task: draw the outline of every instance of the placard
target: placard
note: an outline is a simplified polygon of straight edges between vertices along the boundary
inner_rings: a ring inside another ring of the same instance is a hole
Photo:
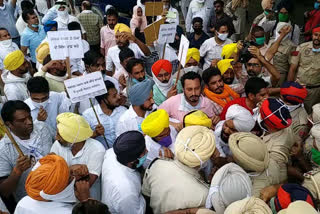
[[[48,39],[50,50],[50,56],[52,60],[64,60],[67,56],[71,59],[76,58],[80,58],[80,59],[84,57],[83,49],[83,45],[80,30],[74,30],[70,31],[48,31]]]
[[[144,30],[144,32],[146,40],[146,44],[148,45],[152,45],[154,41],[156,41],[158,39],[160,26],[165,23],[165,18],[163,18],[147,26]]]
[[[68,93],[71,101],[72,103],[76,103],[89,98],[93,98],[107,93],[107,91],[101,72],[94,72],[89,74],[75,78],[69,79],[64,81],[65,86]]]
[[[179,50],[178,59],[179,59],[182,66],[184,67],[186,63],[186,58],[189,47],[190,42],[189,41],[183,34],[181,37]]]
[[[160,26],[158,38],[158,43],[160,44],[169,43],[173,43],[175,38],[176,32],[176,28],[177,30],[176,24],[163,24]]]
[[[157,16],[162,14],[163,12],[163,2],[145,2],[145,15],[148,16]]]

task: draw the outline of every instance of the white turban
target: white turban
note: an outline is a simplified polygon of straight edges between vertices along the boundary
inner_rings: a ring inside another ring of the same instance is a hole
[[[175,144],[175,148],[176,158],[181,162],[186,165],[190,167],[195,167],[200,166],[209,159],[214,152],[215,148],[215,138],[212,130],[202,126],[189,126],[181,130],[177,136]]]
[[[314,123],[320,122],[320,103],[315,105],[312,107],[312,119]]]
[[[207,196],[206,208],[210,208],[213,206],[217,214],[223,214],[226,208],[232,203],[236,201],[241,200],[248,197],[251,197],[252,187],[252,183],[249,177],[245,171],[241,167],[234,163],[230,163],[225,165],[216,172],[211,182],[211,186],[210,188],[208,198]]]
[[[315,140],[316,144],[319,150],[320,148],[320,124],[317,124],[313,126],[311,130],[311,134],[312,136]]]
[[[249,132],[253,129],[255,125],[255,121],[253,118],[253,116],[248,110],[241,106],[237,104],[233,105],[231,105],[228,109],[226,115],[226,120],[232,120],[237,131],[242,132]]]
[[[280,214],[300,214],[304,213],[311,214],[318,214],[318,213],[310,204],[305,201],[298,200],[300,201],[296,201],[289,204],[288,208],[282,210],[277,213]]]
[[[250,198],[248,198],[235,202],[228,206],[224,214],[272,214],[272,211],[264,201],[258,198],[252,197]]]

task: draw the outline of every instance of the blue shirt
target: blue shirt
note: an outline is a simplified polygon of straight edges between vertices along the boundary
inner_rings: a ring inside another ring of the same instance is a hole
[[[43,26],[39,25],[38,32],[32,30],[27,26],[26,28],[21,35],[21,46],[24,46],[29,48],[30,53],[32,62],[35,63],[36,63],[36,50],[38,46],[39,46],[43,39],[45,39],[46,35]]]
[[[16,18],[14,17],[15,9],[16,8],[13,8],[11,3],[9,0],[9,3],[5,3],[4,1],[5,8],[3,9],[4,10],[0,9],[0,28],[4,28],[7,29],[11,36],[11,38],[15,38],[19,37],[19,34],[16,28]]]

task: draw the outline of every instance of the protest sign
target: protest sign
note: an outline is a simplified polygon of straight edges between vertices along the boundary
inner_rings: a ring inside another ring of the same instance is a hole
[[[80,77],[69,79],[64,81],[65,86],[68,93],[71,101],[72,103],[76,103],[89,98],[93,98],[100,95],[107,93],[107,91],[101,72],[94,72]]]
[[[145,15],[148,16],[157,16],[162,14],[163,10],[163,2],[145,2]]]
[[[146,40],[146,44],[148,45],[152,45],[154,41],[156,41],[158,39],[160,26],[163,24],[164,24],[165,20],[164,18],[161,19],[147,26],[144,30],[144,32]]]
[[[158,42],[159,44],[172,43],[174,42],[176,31],[176,24],[163,24],[160,26],[158,38]]]
[[[186,62],[186,58],[189,47],[190,42],[189,41],[183,34],[181,37],[179,51],[178,58],[180,62],[180,64],[184,67]]]

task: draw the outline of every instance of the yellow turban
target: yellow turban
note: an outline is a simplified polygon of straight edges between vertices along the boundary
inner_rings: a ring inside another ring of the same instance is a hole
[[[235,61],[232,59],[223,59],[225,60],[220,60],[217,64],[218,69],[220,70],[222,76],[229,68],[233,69],[232,65],[231,64],[232,61]]]
[[[221,55],[222,59],[229,59],[235,52],[236,54],[238,50],[237,49],[237,43],[232,43],[230,44],[224,45],[222,49]]]
[[[184,164],[190,167],[195,167],[200,166],[209,159],[214,152],[215,148],[215,138],[212,130],[202,126],[189,126],[181,130],[177,136],[175,144],[175,153],[177,159]]]
[[[37,164],[28,175],[25,185],[25,188],[27,193],[32,199],[40,201],[45,201],[40,195],[41,190],[46,194],[53,195],[57,194],[61,192],[68,186],[69,176],[69,168],[65,160],[61,157],[57,155],[47,155],[39,160],[40,167],[39,165],[36,169]]]
[[[3,62],[4,66],[4,68],[10,71],[13,71],[17,69],[23,64],[25,60],[23,52],[21,50],[17,50],[8,54],[5,58]]]
[[[212,124],[212,120],[209,118],[208,117],[205,113],[200,110],[196,110],[189,113],[190,114],[185,115],[183,122],[184,123],[184,127],[192,126],[196,125],[200,126],[204,126],[208,128],[211,128]]]
[[[187,64],[190,59],[191,58],[192,58],[198,62],[199,64],[200,60],[200,53],[198,49],[194,48],[192,48],[188,49],[188,50],[186,58],[186,62]]]
[[[43,60],[50,54],[50,51],[48,42],[46,42],[41,44],[40,44],[36,50],[36,57],[37,61],[41,64],[43,64]]]
[[[169,117],[168,113],[164,110],[162,109],[160,109],[148,115],[143,121],[141,125],[141,130],[142,128],[143,133],[151,137],[151,138],[156,137],[161,134],[164,129],[169,127]]]
[[[234,214],[239,213],[246,214],[250,213],[255,214],[272,214],[272,212],[268,205],[262,200],[259,198],[253,197],[243,199],[232,203],[232,204],[228,206],[224,213],[225,214]]]
[[[82,116],[73,113],[67,112],[68,113],[63,113],[58,115],[56,119],[57,121],[57,129],[60,136],[66,141],[70,143],[74,143],[81,142],[86,140],[92,136],[93,132],[88,123]]]
[[[131,29],[126,25],[121,23],[118,23],[116,26],[115,24],[114,31],[116,34],[119,30],[120,33],[125,32],[132,33]]]

